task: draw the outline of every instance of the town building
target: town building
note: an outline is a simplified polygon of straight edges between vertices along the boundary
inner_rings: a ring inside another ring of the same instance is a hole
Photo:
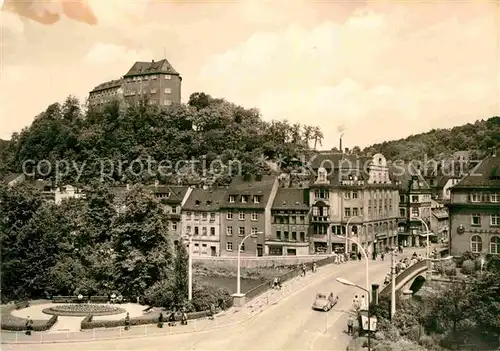
[[[379,153],[373,156],[360,156],[350,153],[322,153],[316,155],[308,162],[313,170],[312,178],[310,182],[309,203],[311,207],[310,221],[313,252],[358,251],[357,245],[346,238],[354,239],[370,252],[383,250],[385,247],[394,245],[397,237],[398,201],[398,194],[396,185],[390,179],[388,166],[385,157]]]
[[[226,193],[226,189],[205,189],[197,188],[192,190],[187,200],[182,208],[182,236],[184,243],[188,244],[190,236],[193,244],[192,253],[195,256],[219,256],[221,251],[220,244],[221,223],[220,218],[220,205],[225,199]]]
[[[167,218],[167,230],[175,244],[180,243],[182,231],[181,222],[181,210],[183,205],[184,205],[193,189],[189,186],[167,185],[160,185],[156,184],[153,186],[149,187],[149,189],[164,207],[164,213]]]
[[[391,169],[392,178],[397,182],[399,190],[399,210],[398,233],[398,239],[399,245],[406,247],[410,246],[415,247],[422,246],[427,240],[426,235],[434,235],[431,233],[427,233],[426,225],[430,229],[432,192],[430,187],[423,177],[419,168],[411,164],[406,164],[394,165]]]
[[[272,230],[266,238],[266,246],[270,255],[274,256],[291,255],[307,255],[312,253],[312,246],[310,241],[309,224],[309,189],[299,188],[282,188],[280,187],[277,192],[271,209],[272,221]]]
[[[67,199],[75,198],[76,199],[85,198],[85,193],[79,188],[72,185],[65,185],[67,186],[62,186],[55,188],[54,193],[54,200],[55,204],[59,205],[63,201]]]
[[[238,246],[242,243],[241,250],[241,255],[254,256],[259,256],[268,255],[269,253],[265,246],[266,240],[266,236],[270,236],[272,231],[271,222],[271,208],[278,189],[278,181],[276,177],[267,175],[263,176],[254,176],[246,175],[234,177],[226,190],[226,195],[220,206],[221,240],[221,256],[226,256],[237,255]],[[249,235],[250,235],[244,242],[242,241]]]
[[[436,240],[439,242],[448,242],[449,238],[448,236],[449,232],[449,215],[448,210],[443,203],[435,200],[431,200],[431,210],[430,225],[430,229],[435,236],[433,236],[429,239]]]
[[[100,109],[106,104],[116,99],[123,99],[128,102],[136,102],[142,99],[147,99],[150,104],[165,106],[169,106],[174,103],[181,103],[181,92],[182,78],[166,58],[159,61],[141,62],[135,62],[129,70],[122,78],[99,84],[89,94],[88,103],[91,108]]]
[[[500,254],[500,156],[494,151],[490,156],[481,161],[474,169],[459,182],[451,188],[451,199],[447,205],[450,217],[450,231],[449,250],[451,255],[457,256],[467,251],[484,254]]]

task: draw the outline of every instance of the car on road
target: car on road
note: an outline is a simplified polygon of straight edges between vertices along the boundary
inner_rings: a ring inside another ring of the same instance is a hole
[[[317,310],[328,311],[332,309],[337,303],[338,301],[338,296],[337,296],[332,293],[327,293],[319,292],[321,293],[317,293],[314,301],[312,307],[312,309]]]

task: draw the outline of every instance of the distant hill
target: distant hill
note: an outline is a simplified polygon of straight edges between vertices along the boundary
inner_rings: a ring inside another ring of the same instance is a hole
[[[391,160],[407,160],[416,159],[423,160],[426,154],[428,158],[439,159],[443,159],[451,157],[454,152],[464,150],[474,151],[472,157],[477,157],[481,158],[485,155],[489,153],[492,148],[500,149],[500,117],[496,116],[485,120],[479,120],[472,124],[468,124],[448,129],[433,129],[426,133],[411,135],[407,138],[380,143],[369,146],[362,151],[365,153],[375,153],[379,152]]]

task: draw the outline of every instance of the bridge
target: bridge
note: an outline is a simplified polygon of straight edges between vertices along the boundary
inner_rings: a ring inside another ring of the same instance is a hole
[[[396,276],[395,281],[396,292],[410,290],[415,294],[423,286],[426,280],[426,275],[431,261],[426,259],[420,261],[409,267]],[[392,282],[383,288],[380,292],[380,296],[390,296],[392,286]]]

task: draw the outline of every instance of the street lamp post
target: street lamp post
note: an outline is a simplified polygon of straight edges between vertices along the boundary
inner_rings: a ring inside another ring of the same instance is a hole
[[[237,295],[241,295],[241,260],[240,262],[241,254],[241,250],[242,246],[247,238],[251,237],[253,235],[263,234],[263,232],[259,232],[255,233],[252,233],[245,236],[239,244],[238,246],[237,259]]]
[[[424,226],[426,230],[426,254],[427,262],[429,262],[430,256],[430,243],[429,239],[430,233],[427,223],[421,218],[416,216],[414,218],[420,221]]]
[[[347,240],[356,244],[360,250],[364,258],[365,262],[365,283],[366,287],[365,290],[368,291],[369,291],[370,287],[369,282],[369,261],[368,256],[365,249],[362,247],[358,241],[351,238],[348,238],[346,237]],[[367,302],[369,303],[369,296]]]
[[[371,300],[369,288],[364,288],[348,280],[339,277],[335,279],[340,283],[344,285],[356,287],[366,292],[368,297],[368,303],[367,307],[368,317],[368,351],[372,350],[371,349],[371,324],[370,311],[371,313],[370,304]],[[362,318],[361,321],[362,323]]]
[[[348,249],[347,251],[348,246],[349,226],[351,222],[354,218],[360,218],[362,221],[363,219],[361,216],[357,215],[355,216],[350,216],[346,224],[346,230],[345,247],[345,252],[348,253]],[[359,243],[358,246],[359,248]]]

